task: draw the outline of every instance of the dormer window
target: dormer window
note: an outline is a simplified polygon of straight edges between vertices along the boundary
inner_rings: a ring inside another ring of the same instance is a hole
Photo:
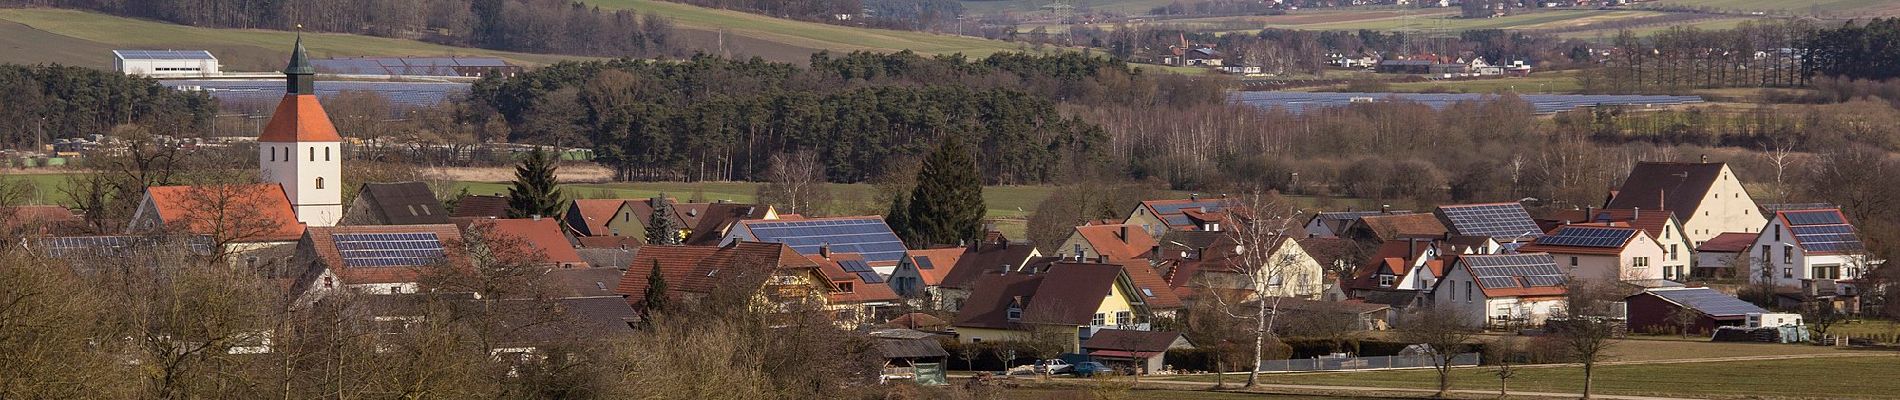
[[[1007,319],[1010,321],[1018,321],[1021,319],[1023,311],[1021,307],[1012,305],[1007,311]]]
[[[854,286],[852,282],[836,282],[839,292],[844,293],[854,293]]]
[[[1385,287],[1390,287],[1395,284],[1396,276],[1392,275],[1379,275],[1379,285]]]

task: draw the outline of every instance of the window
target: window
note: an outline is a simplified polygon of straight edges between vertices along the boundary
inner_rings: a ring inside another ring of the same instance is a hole
[[[1781,230],[1776,226],[1771,225],[1771,229],[1775,229],[1774,236],[1774,241],[1782,241],[1781,234]]]
[[[1678,246],[1677,244],[1671,244],[1669,250],[1669,260],[1674,261],[1679,259]]]
[[[311,161],[315,161],[316,159],[315,154],[316,156],[316,150],[313,146],[312,148],[309,148],[309,160]]]
[[[1670,230],[1666,228],[1663,232],[1663,238],[1666,239],[1670,238]]]
[[[324,150],[324,160],[327,161],[331,161],[331,150],[329,147],[325,147]]]
[[[1106,314],[1102,313],[1095,313],[1090,322],[1091,326],[1101,326],[1106,325]]]
[[[1380,286],[1389,287],[1394,285],[1396,276],[1391,275],[1379,275],[1379,282]]]
[[[315,181],[315,188],[318,189],[323,189],[324,187],[324,179],[321,177],[317,177]]]
[[[1839,265],[1821,265],[1813,267],[1814,276],[1811,278],[1818,279],[1840,279],[1840,269]]]
[[[1770,259],[1772,255],[1771,252],[1771,245],[1761,245],[1761,258],[1764,260]]]
[[[1650,265],[1648,257],[1633,257],[1633,266],[1637,268],[1646,268]]]
[[[1793,278],[1792,272],[1792,268],[1788,268],[1784,267],[1782,270],[1784,279],[1785,278]]]
[[[1011,321],[1017,321],[1021,319],[1022,314],[1023,310],[1019,307],[1011,306],[1007,311],[1007,319]]]
[[[1784,244],[1783,259],[1783,264],[1792,264],[1793,262],[1794,247],[1791,245]]]
[[[1122,325],[1133,325],[1135,322],[1132,316],[1132,313],[1128,311],[1117,311],[1115,314],[1115,322]]]
[[[1465,281],[1464,284],[1466,301],[1469,302],[1473,301],[1473,286],[1471,281]]]
[[[1576,256],[1570,256],[1569,259],[1569,263],[1572,268],[1579,266],[1579,258]]]
[[[840,292],[845,293],[850,293],[854,292],[854,287],[852,282],[838,282],[837,285]]]
[[[267,150],[269,153],[269,161],[273,162],[277,161],[277,151],[275,150]]]

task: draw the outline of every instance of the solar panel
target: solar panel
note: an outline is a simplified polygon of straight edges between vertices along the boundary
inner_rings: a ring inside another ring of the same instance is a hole
[[[1840,213],[1833,211],[1793,211],[1791,212],[1783,212],[1782,215],[1787,218],[1790,224],[1798,226],[1801,225],[1818,225],[1843,224],[1846,222],[1840,218]]]
[[[744,221],[756,240],[762,242],[784,243],[801,254],[816,254],[818,249],[828,245],[833,252],[861,254],[866,262],[897,262],[905,256],[907,249],[902,242],[880,218],[842,218],[836,219],[779,221]]]
[[[934,269],[934,265],[928,256],[919,256],[915,258],[916,262],[919,269]]]
[[[1565,226],[1552,235],[1541,237],[1536,240],[1537,244],[1567,246],[1613,248],[1620,247],[1635,235],[1636,230],[1631,229],[1615,228]]]
[[[874,271],[874,270],[861,260],[842,260],[837,263],[846,271],[857,273]]]
[[[1707,288],[1696,288],[1692,289],[1656,290],[1651,293],[1687,307],[1692,308],[1713,316],[1735,316],[1753,313],[1766,313],[1767,311],[1755,305]]]
[[[1479,277],[1479,283],[1484,287],[1489,289],[1504,288],[1513,288],[1518,287],[1516,277],[1501,276],[1503,277]]]
[[[1465,264],[1472,275],[1486,288],[1508,288],[1550,286],[1561,286],[1565,279],[1564,272],[1554,264],[1554,257],[1546,253],[1529,254],[1485,255],[1469,255],[1460,258],[1460,262]]]
[[[208,236],[191,236],[177,242],[168,242],[166,238],[142,236],[71,236],[69,237],[49,237],[37,239],[36,243],[45,255],[56,258],[66,258],[96,256],[115,256],[122,255],[129,251],[141,248],[154,248],[167,245],[181,245],[190,252],[207,255],[215,244]]]
[[[875,272],[857,272],[856,275],[866,283],[875,284],[884,283],[884,278]]]
[[[1521,204],[1515,203],[1456,206],[1444,206],[1439,208],[1440,214],[1450,222],[1451,229],[1461,235],[1480,236],[1489,236],[1503,243],[1525,238],[1534,238],[1541,235],[1541,230]]]
[[[331,235],[334,245],[347,267],[383,267],[427,265],[441,259],[444,254],[442,244],[435,233],[373,233],[353,234],[339,233]]]
[[[1546,287],[1557,286],[1563,286],[1567,278],[1562,275],[1533,275],[1523,277],[1529,286],[1542,286]]]
[[[1173,214],[1180,213],[1188,209],[1196,209],[1205,208],[1209,211],[1219,211],[1222,207],[1222,201],[1218,200],[1201,200],[1197,201],[1174,203],[1166,203],[1152,204],[1151,206],[1158,214]]]
[[[1312,109],[1350,106],[1355,98],[1373,98],[1382,101],[1403,101],[1419,103],[1439,110],[1459,102],[1480,101],[1496,97],[1484,94],[1365,93],[1310,92],[1257,91],[1237,91],[1229,96],[1229,102],[1266,109],[1278,108],[1296,114]],[[1604,105],[1676,105],[1704,102],[1697,96],[1577,95],[1520,94],[1519,98],[1530,105],[1536,114],[1549,114],[1584,107],[1592,107]]]
[[[390,101],[393,105],[392,114],[414,108],[434,106],[454,97],[467,93],[471,85],[467,83],[444,82],[379,82],[357,81],[317,81],[315,86],[318,96],[326,100],[345,91],[354,91],[375,93]],[[172,88],[191,88],[202,91],[220,101],[220,106],[233,110],[246,105],[273,105],[284,96],[283,80],[166,80],[159,83]]]

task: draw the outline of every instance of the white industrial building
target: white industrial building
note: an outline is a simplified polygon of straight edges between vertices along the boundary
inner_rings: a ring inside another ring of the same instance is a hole
[[[207,51],[201,50],[114,50],[114,68],[123,74],[156,77],[188,77],[217,75],[221,73],[218,60]]]

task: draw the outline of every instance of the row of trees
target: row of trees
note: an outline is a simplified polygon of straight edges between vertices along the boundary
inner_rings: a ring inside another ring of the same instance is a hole
[[[775,17],[834,24],[910,30],[938,30],[951,29],[963,12],[961,3],[953,0],[713,0],[670,0],[678,2],[706,7],[735,10]]]
[[[0,147],[36,148],[58,139],[105,133],[122,124],[139,124],[158,134],[180,136],[194,133],[207,127],[216,109],[216,102],[203,93],[173,90],[148,79],[78,67],[0,65],[0,97],[6,98],[6,107],[0,107]]]
[[[203,27],[292,30],[301,27],[319,31],[366,34],[387,37],[419,39],[443,44],[515,51],[585,55],[647,57],[679,54],[681,46],[671,21],[657,15],[642,16],[632,11],[605,11],[570,0],[103,0],[3,0],[0,5],[19,5],[82,8],[121,16],[152,19]]]

